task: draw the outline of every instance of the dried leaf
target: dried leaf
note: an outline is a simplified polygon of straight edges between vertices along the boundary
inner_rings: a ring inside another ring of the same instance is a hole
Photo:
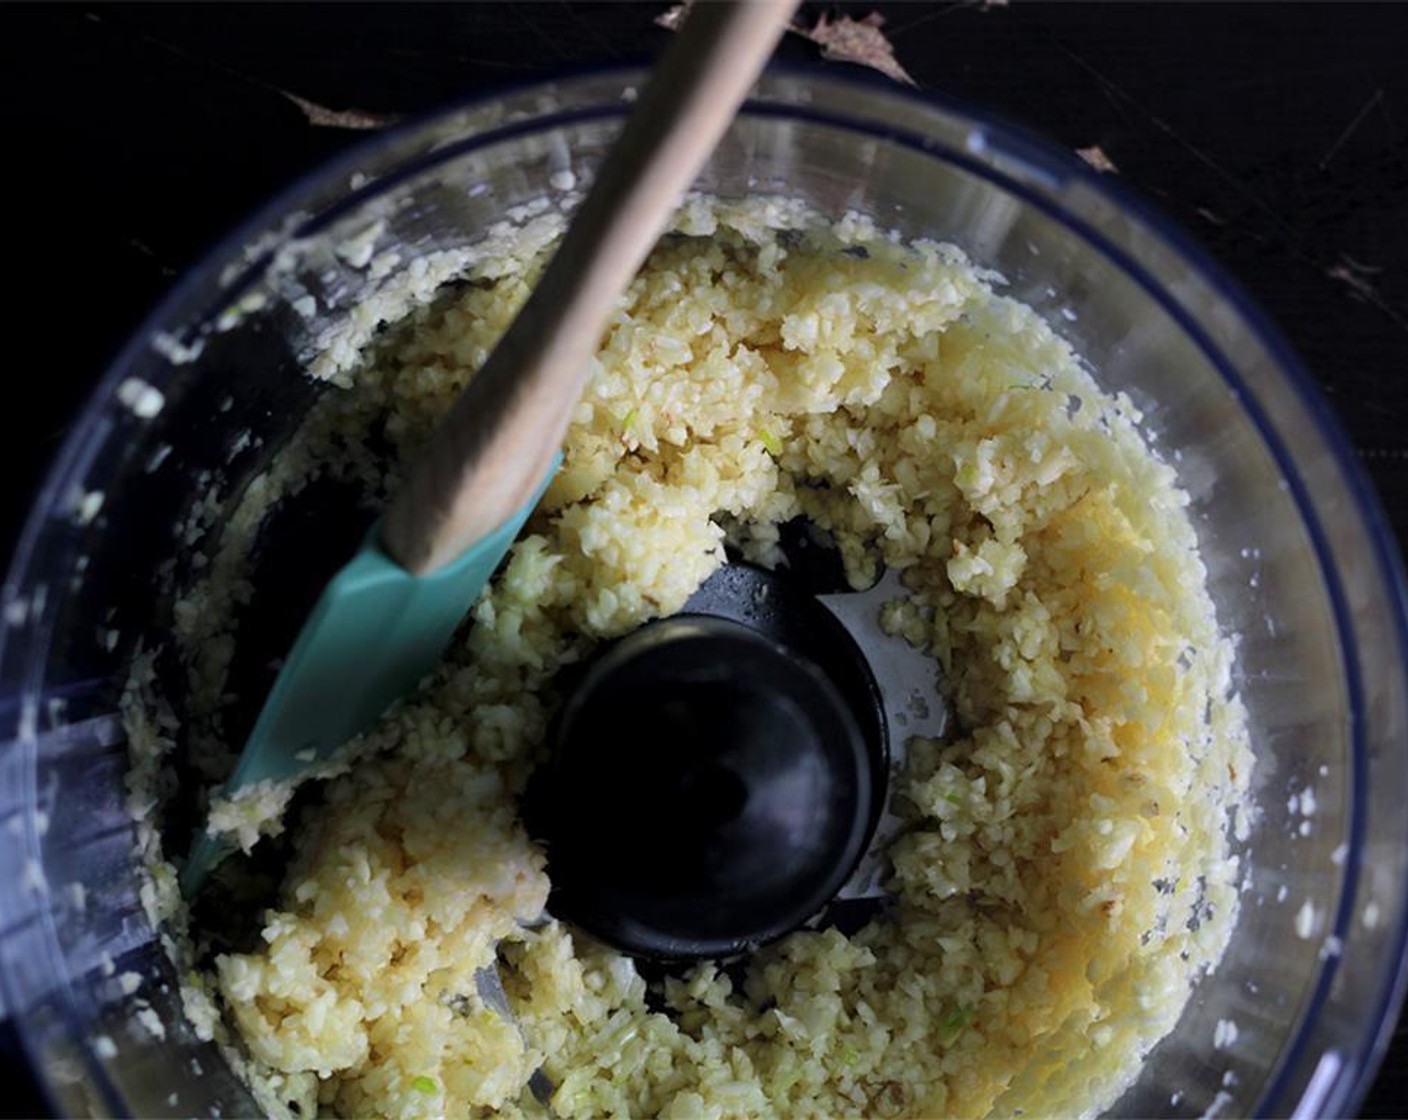
[[[874,69],[901,83],[913,86],[917,84],[895,58],[892,44],[881,30],[885,20],[881,14],[873,12],[859,21],[845,15],[832,21],[823,13],[810,31],[793,23],[790,30],[808,39],[822,48],[823,58],[851,62]]]
[[[281,94],[300,108],[310,124],[316,126],[360,130],[376,130],[395,124],[401,119],[399,114],[377,113],[359,109],[334,110],[284,90],[278,90]]]
[[[1099,173],[1118,173],[1118,168],[1098,144],[1089,147],[1076,149],[1076,154]]]
[[[881,30],[885,20],[879,13],[873,12],[859,21],[845,15],[833,20],[822,14],[811,28],[795,22],[787,29],[821,47],[824,58],[850,62],[874,69],[903,84],[918,85],[895,58],[892,44]],[[678,30],[694,0],[684,0],[657,16],[654,23],[671,31]],[[1007,0],[984,0],[984,3],[1005,3]]]
[[[693,0],[685,0],[687,2],[676,4],[656,17],[654,22],[659,26],[671,31],[677,31],[682,23],[690,7]]]

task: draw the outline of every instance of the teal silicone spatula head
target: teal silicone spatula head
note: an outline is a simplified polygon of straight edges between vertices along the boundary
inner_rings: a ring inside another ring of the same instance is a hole
[[[374,721],[394,700],[411,690],[436,665],[457,626],[491,577],[535,505],[536,497],[505,524],[469,548],[454,562],[428,575],[414,576],[384,553],[374,529],[356,555],[327,584],[280,672],[230,781],[236,787],[264,780],[284,781],[326,757]]]
[[[648,83],[535,289],[480,371],[471,379],[418,458],[375,535],[327,587],[279,675],[224,794],[258,782],[294,780],[364,728],[428,672],[535,504],[581,395],[600,336],[617,302],[660,234],[670,214],[720,138],[792,16],[793,0],[727,0],[696,5]],[[200,835],[180,879],[186,896],[192,896],[227,849],[207,831]]]
[[[421,577],[413,574],[383,551],[379,524],[371,530],[358,552],[326,585],[281,669],[225,789],[227,793],[262,782],[292,782],[370,726],[396,699],[409,692],[436,666],[454,632],[491,577],[539,500],[546,478],[535,495],[498,528],[474,544],[450,564]],[[206,833],[199,837],[181,874],[181,888],[188,897],[196,893],[213,867],[231,851],[231,845]]]

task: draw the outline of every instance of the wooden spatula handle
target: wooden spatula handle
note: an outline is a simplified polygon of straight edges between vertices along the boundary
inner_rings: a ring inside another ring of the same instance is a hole
[[[561,443],[587,377],[591,358],[615,303],[645,259],[680,198],[715,147],[771,53],[795,7],[793,0],[699,0],[645,87],[620,136],[604,160],[593,185],[535,289],[491,355],[432,436],[383,521],[383,547],[408,571],[424,575],[446,564],[498,526],[531,497]]]

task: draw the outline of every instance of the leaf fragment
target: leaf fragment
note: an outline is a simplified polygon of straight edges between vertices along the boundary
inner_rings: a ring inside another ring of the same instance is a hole
[[[918,85],[895,58],[893,46],[881,29],[886,19],[879,13],[872,12],[859,20],[843,15],[833,19],[822,13],[810,28],[801,22],[794,22],[787,30],[820,46],[824,58],[853,63],[873,69],[900,83],[913,86]],[[694,0],[685,0],[674,5],[656,17],[655,24],[672,31],[678,30]],[[1003,4],[1006,0],[991,0]]]
[[[399,114],[374,112],[356,108],[334,110],[288,91],[279,89],[279,93],[299,107],[311,125],[352,130],[378,130],[397,123],[401,118]]]
[[[1103,173],[1118,173],[1118,168],[1100,146],[1093,145],[1089,147],[1076,149],[1076,154],[1090,166],[1098,172]]]
[[[853,63],[871,68],[902,84],[917,86],[916,82],[895,58],[893,46],[882,30],[885,20],[879,12],[872,12],[858,21],[846,15],[832,20],[824,13],[819,16],[814,26],[808,30],[794,23],[790,30],[820,46],[824,58]]]
[[[690,6],[690,2],[676,4],[657,16],[654,22],[659,26],[671,31],[678,31]]]

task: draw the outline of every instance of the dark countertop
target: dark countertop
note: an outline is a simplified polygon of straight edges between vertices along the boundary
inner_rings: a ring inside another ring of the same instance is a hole
[[[313,126],[281,90],[336,108],[410,114],[506,82],[525,81],[565,67],[645,58],[667,35],[651,22],[664,3],[529,3],[426,5],[0,6],[0,114],[8,146],[4,186],[10,266],[20,274],[19,353],[8,362],[7,477],[0,489],[0,541],[12,542],[33,489],[61,441],[67,422],[113,353],[163,291],[219,236],[290,179],[361,137],[359,132]],[[1408,275],[1408,5],[987,3],[961,2],[806,5],[805,15],[882,12],[899,60],[922,86],[993,108],[1064,146],[1102,148],[1125,181],[1195,235],[1281,326],[1336,409],[1387,510],[1401,544],[1408,541],[1408,387]],[[1361,1115],[1408,1116],[1408,1031],[1401,1027]],[[31,1115],[42,1106],[13,1077],[0,1114]],[[784,57],[814,59],[816,47],[790,36]]]

